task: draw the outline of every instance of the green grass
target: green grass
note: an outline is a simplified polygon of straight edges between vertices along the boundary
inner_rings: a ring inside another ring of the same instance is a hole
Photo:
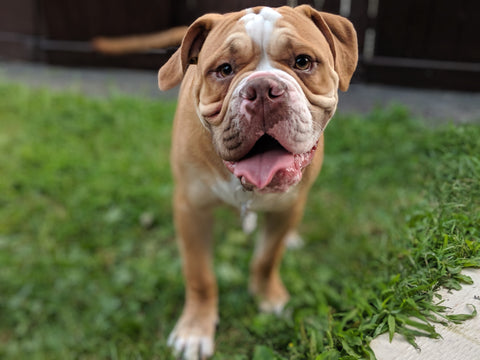
[[[108,99],[92,99],[78,95],[40,91],[1,83],[0,96],[0,359],[170,359],[165,340],[182,310],[183,284],[172,224],[171,203],[172,183],[168,165],[169,137],[175,104],[115,96]],[[302,229],[306,244],[303,249],[287,251],[281,272],[293,297],[283,318],[258,313],[256,305],[247,292],[247,276],[254,238],[243,235],[234,216],[219,210],[220,224],[216,229],[216,269],[219,281],[221,321],[216,340],[216,359],[374,359],[367,343],[383,332],[404,334],[413,344],[415,335],[437,336],[432,325],[441,320],[461,321],[463,317],[446,317],[433,292],[442,285],[454,289],[471,280],[460,273],[463,267],[480,267],[480,126],[470,125],[426,128],[400,106],[362,116],[337,116],[326,131],[326,155],[324,167],[311,194]]]

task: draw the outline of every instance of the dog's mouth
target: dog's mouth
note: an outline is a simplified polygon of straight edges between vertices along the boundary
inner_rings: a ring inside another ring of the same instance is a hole
[[[237,161],[224,161],[226,167],[236,176],[240,179],[245,189],[250,190],[258,189],[263,192],[284,192],[301,180],[302,176],[302,170],[312,161],[317,145],[307,152],[299,154],[293,154],[286,149],[275,139],[271,135],[264,134],[257,141],[251,150],[244,157]]]

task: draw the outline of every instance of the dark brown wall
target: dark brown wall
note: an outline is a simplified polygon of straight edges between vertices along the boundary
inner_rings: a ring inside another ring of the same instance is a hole
[[[177,25],[188,25],[199,16],[208,12],[227,12],[258,5],[279,6],[305,3],[320,6],[323,11],[339,13],[344,0],[121,0],[6,0],[0,2],[0,58],[31,60],[73,66],[108,66],[144,68],[158,68],[173,53],[171,49],[143,54],[114,57],[109,57],[93,53],[87,41],[93,37],[100,35],[119,35],[154,32]],[[480,1],[476,0],[404,0],[400,1],[378,0],[378,7],[372,12],[373,0],[351,0],[349,17],[357,29],[361,61],[356,74],[356,80],[379,82],[400,85],[438,87],[480,91],[480,33],[477,26],[480,16]],[[366,41],[368,32],[374,43]],[[367,50],[369,43],[371,51]]]
[[[32,35],[37,34],[37,25],[35,0],[17,0],[13,1],[0,1],[0,31],[3,32],[3,36],[0,36],[0,56],[19,59],[32,59],[33,55],[34,47],[30,40]]]

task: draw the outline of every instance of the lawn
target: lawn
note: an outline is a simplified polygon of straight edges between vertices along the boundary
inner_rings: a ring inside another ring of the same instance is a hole
[[[171,359],[165,341],[183,306],[183,284],[172,222],[171,203],[172,184],[168,161],[170,128],[176,103],[138,99],[113,95],[106,99],[94,99],[72,93],[57,93],[0,83],[0,359]],[[304,247],[287,251],[281,272],[292,297],[283,318],[258,313],[254,300],[247,294],[247,273],[255,236],[242,234],[238,220],[225,209],[217,212],[215,265],[220,287],[220,324],[216,339],[216,359],[375,359],[367,343],[381,333],[403,334],[414,344],[415,335],[437,336],[432,326],[436,320],[462,321],[464,316],[445,318],[434,292],[440,285],[455,289],[472,280],[460,274],[463,267],[480,267],[480,127],[475,125],[427,127],[399,106],[362,115],[336,116],[326,130],[326,154],[324,168],[313,189],[301,229],[305,242]]]

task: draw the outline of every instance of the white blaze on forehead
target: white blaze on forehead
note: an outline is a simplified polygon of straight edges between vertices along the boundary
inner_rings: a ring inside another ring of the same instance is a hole
[[[275,10],[265,6],[257,15],[250,9],[247,10],[247,14],[239,20],[244,22],[245,28],[247,33],[253,40],[256,43],[262,48],[262,58],[259,67],[264,67],[265,65],[269,65],[267,57],[266,50],[269,44],[271,35],[273,31],[275,23],[282,15]]]
[[[247,10],[247,14],[243,16],[240,20],[244,22],[247,33],[254,41],[264,49],[268,44],[275,23],[282,15],[273,9],[268,7],[264,7],[257,15],[250,9]]]

